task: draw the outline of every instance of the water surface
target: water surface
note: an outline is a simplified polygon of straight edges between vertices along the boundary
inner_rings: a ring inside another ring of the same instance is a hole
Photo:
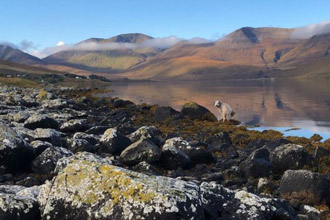
[[[163,82],[141,83],[115,83],[109,88],[115,91],[103,95],[108,96],[115,96],[123,99],[127,99],[137,103],[143,103],[165,105],[171,106],[179,111],[185,102],[194,101],[206,107],[211,111],[219,118],[220,116],[216,109],[213,105],[215,100],[219,99],[231,105],[236,114],[234,118],[246,125],[255,126],[261,126],[259,129],[271,128],[284,131],[290,128],[302,128],[299,130],[290,131],[285,134],[290,135],[295,135],[308,137],[315,133],[319,133],[325,138],[330,138],[330,81],[325,80],[321,81],[309,80],[263,80],[209,81]]]

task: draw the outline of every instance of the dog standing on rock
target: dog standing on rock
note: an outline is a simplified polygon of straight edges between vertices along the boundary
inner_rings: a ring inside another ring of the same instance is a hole
[[[229,104],[221,102],[222,101],[219,100],[215,101],[215,108],[216,106],[221,115],[222,119],[223,122],[228,121],[235,115],[235,112],[234,112]]]

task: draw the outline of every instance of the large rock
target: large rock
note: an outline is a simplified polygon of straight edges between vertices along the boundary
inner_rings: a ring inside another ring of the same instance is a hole
[[[160,122],[171,119],[172,118],[179,115],[181,113],[168,106],[158,106],[155,111],[154,115],[154,119],[156,122]]]
[[[189,167],[191,162],[189,156],[184,153],[181,149],[177,148],[177,139],[179,138],[173,138],[167,140],[162,148],[162,152],[160,161],[162,166],[166,169],[173,170],[174,170],[180,167],[184,169]]]
[[[274,171],[278,173],[281,173],[289,169],[298,169],[302,168],[310,163],[312,158],[302,146],[294,144],[287,144],[277,147],[270,155],[270,160],[274,167]]]
[[[216,121],[218,121],[217,120],[216,116],[211,113],[208,109],[194,102],[188,102],[182,106],[181,114],[184,116],[189,118],[193,120],[197,119],[201,120]]]
[[[108,153],[116,155],[118,155],[132,143],[130,139],[120,133],[117,129],[113,128],[110,128],[105,131],[100,140],[100,145],[98,151],[100,153]]]
[[[44,101],[42,106],[43,108],[54,109],[60,110],[64,108],[68,107],[68,102],[66,100],[60,99],[56,99],[52,100],[48,100]]]
[[[50,116],[39,114],[34,114],[36,115],[31,115],[24,123],[24,127],[31,129],[42,128],[54,128],[54,129],[58,128],[58,122],[52,118],[48,117]]]
[[[224,151],[233,144],[232,143],[230,136],[227,132],[221,132],[214,135],[213,135],[206,140],[206,142],[209,146],[209,148],[213,151]]]
[[[324,175],[305,170],[287,170],[282,177],[280,185],[280,191],[283,198],[293,201],[297,200],[304,204],[315,205],[320,204],[324,202],[328,205],[330,205],[330,182]]]
[[[132,134],[128,135],[128,137],[133,143],[141,139],[142,138],[147,138],[157,145],[160,146],[163,144],[163,140],[164,141],[162,136],[163,136],[162,132],[154,126],[142,126],[134,132]]]
[[[132,144],[125,149],[120,155],[120,160],[125,164],[132,166],[144,161],[148,163],[151,163],[159,161],[161,154],[161,150],[154,143],[147,139],[141,138],[140,140]]]
[[[51,147],[49,148],[48,148],[34,160],[33,160],[32,164],[32,168],[33,172],[38,174],[45,175],[52,175],[58,161],[59,160],[64,157],[68,157],[73,155],[74,154],[70,151],[64,148],[60,147]]]
[[[211,183],[203,183],[199,186],[194,183],[160,176],[152,176],[139,173],[114,166],[110,161],[89,153],[78,153],[72,157],[63,159],[58,162],[58,175],[51,181],[42,186],[39,195],[42,219],[60,219],[64,220],[89,219],[110,219],[115,220],[144,219],[148,220],[155,219],[163,220],[174,219],[190,220],[223,219],[280,219],[278,214],[280,201],[275,199],[265,199],[244,191],[234,192],[219,185]]]
[[[89,134],[81,132],[78,132],[73,135],[73,139],[82,139],[86,140],[93,145],[96,145],[99,141],[100,137],[92,134]]]
[[[48,142],[37,140],[35,141],[33,141],[29,144],[35,149],[36,155],[37,156],[41,154],[41,153],[47,149],[47,148],[52,147],[52,144]]]
[[[71,139],[67,141],[68,149],[75,153],[84,151],[93,153],[96,152],[96,147],[87,141],[88,140],[82,139]]]
[[[269,152],[266,148],[262,148],[256,150],[250,154],[248,158],[244,161],[240,163],[239,167],[244,176],[248,177],[252,177],[256,178],[261,177],[265,177],[270,175],[272,171],[273,167],[271,163],[269,161]]]
[[[8,127],[3,123],[0,122],[0,166],[2,171],[7,172],[15,173],[24,171],[29,169],[31,161],[36,157],[34,149],[25,142],[20,135],[19,135],[12,129]]]
[[[35,134],[34,136],[35,140],[39,140],[48,142],[52,144],[53,145],[58,146],[62,146],[61,133],[53,129],[44,129],[38,128],[35,130]]]
[[[0,220],[29,220],[40,219],[40,215],[39,206],[37,198],[39,191],[38,187],[27,188],[20,186],[12,186],[2,185],[0,188]]]
[[[63,132],[68,132],[73,133],[77,132],[86,131],[90,126],[87,121],[86,119],[73,119],[64,123],[60,126],[60,130]]]

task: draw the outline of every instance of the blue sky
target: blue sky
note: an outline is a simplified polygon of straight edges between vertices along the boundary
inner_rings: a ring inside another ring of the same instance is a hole
[[[123,33],[141,32],[156,37],[163,37],[173,35],[183,38],[201,37],[213,40],[244,26],[260,27],[264,26],[283,27],[296,27],[323,21],[330,19],[330,1],[324,0],[279,0],[275,1],[255,0],[246,1],[232,0],[221,1],[211,0],[169,0],[165,1],[149,0],[128,0],[124,1],[100,0],[88,1],[82,0],[1,0],[0,24],[1,28],[0,41],[6,41],[18,44],[23,40],[31,41],[40,49],[50,46],[54,46],[59,41],[71,44],[92,37],[109,37]]]

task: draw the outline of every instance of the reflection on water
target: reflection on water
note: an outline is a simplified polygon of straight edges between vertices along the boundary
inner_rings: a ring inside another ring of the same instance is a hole
[[[115,92],[104,95],[116,96],[125,99],[131,100],[137,103],[144,103],[164,105],[169,105],[178,110],[186,101],[194,101],[206,107],[219,117],[219,115],[213,104],[215,100],[219,99],[230,104],[236,113],[234,118],[242,122],[247,125],[258,125],[266,127],[297,127],[316,132],[330,133],[330,81],[297,81],[287,80],[259,80],[237,81],[207,81],[193,82],[189,81],[185,82],[168,82],[146,83],[113,84],[111,87]]]

